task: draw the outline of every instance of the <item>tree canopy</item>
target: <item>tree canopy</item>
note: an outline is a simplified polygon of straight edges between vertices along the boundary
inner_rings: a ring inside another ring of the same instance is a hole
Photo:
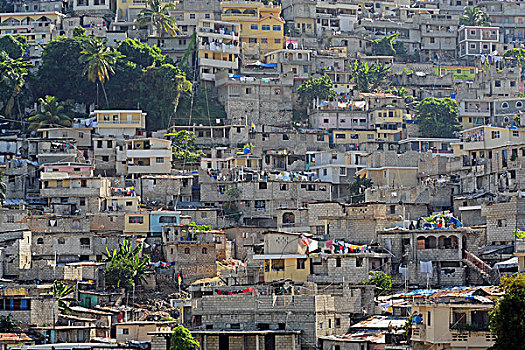
[[[459,22],[460,25],[469,26],[487,26],[491,24],[488,21],[489,17],[485,10],[479,7],[475,6],[476,7],[466,7],[462,16],[460,17]]]
[[[170,15],[169,10],[175,10],[175,3],[166,3],[160,0],[148,0],[147,4],[148,4],[147,8],[141,10],[137,18],[137,24],[141,26],[148,25],[156,29],[156,35],[161,37],[164,36],[175,36],[178,30],[175,18]]]
[[[22,57],[27,49],[27,41],[24,37],[20,37],[21,39],[15,38],[11,35],[7,34],[9,35],[0,36],[0,52],[4,52],[12,59],[18,59]]]
[[[418,121],[419,129],[423,137],[454,137],[454,132],[459,131],[460,123],[458,118],[459,112],[458,104],[456,100],[448,98],[439,98],[427,97],[417,105],[416,113],[416,117]]]
[[[492,349],[496,350],[517,349],[525,349],[525,344],[522,339],[525,332],[525,275],[521,274],[517,274],[512,276],[503,276],[500,285],[500,291],[504,293],[503,296],[496,300],[490,314],[490,329],[496,334],[496,341]]]
[[[166,134],[172,141],[173,153],[173,157],[175,160],[182,161],[188,164],[193,164],[197,163],[201,156],[205,155],[201,150],[197,150],[195,146],[195,142],[196,136],[191,132],[187,130],[181,130]]]
[[[316,98],[325,100],[336,96],[334,89],[334,85],[330,78],[326,75],[316,78],[312,78],[304,82],[297,88],[297,92],[300,98],[303,103],[310,103]]]
[[[62,127],[62,126],[66,127],[71,126],[71,120],[72,110],[70,104],[63,102],[58,102],[54,96],[49,96],[49,95],[39,99],[40,108],[35,111],[28,120],[30,122],[29,127],[30,130],[37,130],[43,128]]]
[[[83,76],[85,72],[101,84],[100,76],[104,78],[103,88],[107,95],[107,105],[116,109],[141,109],[148,113],[146,128],[150,130],[165,128],[177,118],[184,119],[188,115],[175,116],[180,98],[185,99],[190,97],[185,92],[190,91],[192,85],[181,70],[172,64],[172,60],[162,54],[157,47],[151,47],[137,40],[127,39],[120,43],[116,50],[108,49],[101,43],[83,35],[70,38],[62,37],[49,43],[43,52],[42,61],[36,79],[37,96],[53,95],[60,101],[71,100],[80,103],[91,104],[97,102],[97,85]],[[88,60],[94,70],[87,72]],[[112,62],[105,62],[108,58]]]
[[[133,249],[130,240],[125,240],[115,249],[110,251],[107,247],[105,260],[108,264],[105,271],[105,278],[107,285],[117,288],[121,288],[130,289],[133,285],[137,285],[145,281],[145,276],[146,272],[149,268],[150,256],[142,254],[143,247],[140,245]]]
[[[378,295],[388,295],[392,288],[392,278],[383,271],[370,271],[369,275],[369,279],[362,281],[362,284],[369,285],[373,285],[377,287],[375,294]]]
[[[394,33],[394,34],[377,39],[371,41],[373,54],[379,56],[394,56],[396,53],[395,44],[400,33]]]
[[[182,326],[181,324],[174,328],[170,341],[170,350],[199,350],[200,346],[199,342],[193,338],[189,330]]]
[[[356,84],[356,88],[361,92],[372,92],[376,90],[383,83],[391,68],[383,63],[373,63],[369,65],[367,62],[354,61],[351,65],[350,69],[353,82]]]

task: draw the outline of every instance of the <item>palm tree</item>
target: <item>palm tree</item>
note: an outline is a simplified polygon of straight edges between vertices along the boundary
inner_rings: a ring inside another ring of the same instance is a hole
[[[176,20],[169,14],[169,10],[175,9],[175,3],[169,3],[163,4],[162,0],[148,0],[148,7],[142,10],[137,17],[137,24],[141,26],[149,25],[151,28],[156,27],[157,35],[162,36],[166,35],[171,36],[176,36],[178,30]]]
[[[110,78],[110,75],[115,73],[114,68],[117,58],[119,58],[118,52],[111,48],[106,46],[102,40],[98,38],[92,38],[87,42],[85,50],[81,51],[82,56],[79,59],[81,63],[86,64],[82,74],[87,76],[88,80],[98,85],[100,82],[106,101],[107,107],[110,107],[105,89],[104,82]]]
[[[71,112],[70,106],[64,102],[58,102],[54,96],[45,95],[45,98],[39,98],[40,109],[32,113],[31,117],[28,118],[30,130],[37,130],[43,128],[64,127],[68,127],[72,124],[70,116]]]
[[[53,284],[52,292],[54,297],[58,300],[58,307],[63,311],[69,311],[70,307],[69,306],[71,302],[76,302],[77,300],[69,296],[75,292],[75,286],[69,286],[61,281],[55,280]]]
[[[31,65],[27,62],[11,60],[4,60],[0,62],[0,86],[5,87],[9,93],[9,97],[7,101],[0,101],[4,103],[4,112],[6,116],[12,116],[15,105],[16,104],[18,108],[18,113],[20,117],[22,114],[20,103],[20,97],[22,94],[26,78],[29,73],[28,69]]]
[[[489,17],[487,13],[481,8],[476,6],[474,7],[466,7],[463,14],[460,18],[460,25],[471,26],[484,26],[489,25],[488,21]]]

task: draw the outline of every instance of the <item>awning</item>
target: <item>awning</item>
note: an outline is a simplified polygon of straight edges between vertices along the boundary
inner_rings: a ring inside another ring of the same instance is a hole
[[[494,266],[495,269],[502,269],[517,268],[518,266],[518,257],[513,257],[505,261],[497,263]]]

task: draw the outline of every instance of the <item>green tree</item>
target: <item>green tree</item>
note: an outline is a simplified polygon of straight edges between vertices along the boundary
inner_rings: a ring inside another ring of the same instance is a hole
[[[6,316],[0,316],[0,333],[12,333],[16,332],[20,330],[19,321],[15,320],[11,314],[10,314]]]
[[[392,288],[392,281],[391,277],[382,271],[369,271],[369,279],[361,282],[362,284],[367,285],[372,285],[376,286],[376,290],[375,295],[388,295]]]
[[[53,284],[52,291],[53,297],[58,300],[58,306],[60,310],[65,311],[70,311],[70,303],[77,302],[77,300],[71,296],[76,290],[76,286],[69,286],[61,281],[55,280]]]
[[[322,76],[317,78],[312,78],[304,82],[297,88],[297,92],[300,98],[303,103],[311,103],[315,99],[327,100],[336,96],[334,89],[334,84],[331,80],[326,74]]]
[[[71,107],[68,103],[56,101],[56,97],[47,95],[45,98],[39,98],[40,108],[34,112],[28,120],[30,124],[29,125],[29,130],[36,130],[44,128],[63,127],[71,126]]]
[[[485,10],[479,7],[475,6],[476,7],[466,7],[462,16],[460,17],[459,22],[460,25],[469,26],[489,26],[490,24],[488,21],[489,17]]]
[[[518,349],[516,350],[525,349],[525,344],[522,339],[525,332],[525,275],[521,274],[517,274],[510,276],[503,276],[499,287],[504,296],[497,299],[494,304],[490,314],[490,329],[496,334],[496,341],[494,345],[491,349],[497,350]]]
[[[133,249],[130,240],[125,240],[119,244],[119,247],[111,251],[106,247],[105,260],[108,264],[105,271],[105,280],[107,285],[117,288],[124,288],[128,290],[134,286],[132,285],[137,285],[145,281],[145,276],[149,268],[150,256],[142,254],[143,247],[140,245]]]
[[[525,62],[525,49],[515,48],[506,51],[503,55],[504,58],[509,58],[517,61],[517,63],[521,66],[523,66]]]
[[[122,55],[125,60],[135,63],[138,67],[145,68],[154,65],[161,65],[165,63],[173,63],[173,61],[168,57],[162,54],[160,49],[155,46],[151,46],[136,39],[129,39],[129,38],[119,43],[117,49]]]
[[[357,203],[364,202],[365,198],[365,189],[372,187],[373,183],[371,179],[356,175],[355,174],[353,182],[349,184],[350,202],[353,203]]]
[[[207,87],[202,86],[194,94],[192,104],[192,91],[183,91],[175,116],[175,125],[188,125],[189,120],[188,116],[191,114],[191,123],[206,125],[216,125],[216,119],[225,120],[227,116],[223,105],[218,101],[217,97],[213,96]]]
[[[110,78],[110,75],[114,74],[114,67],[119,53],[112,48],[105,45],[105,42],[98,38],[90,38],[85,48],[81,53],[80,62],[85,64],[83,75],[87,76],[88,80],[93,83],[100,84],[102,88],[108,109],[109,107],[109,101],[104,86],[104,82]]]
[[[25,38],[18,40],[13,37],[13,36],[8,34],[0,37],[0,50],[6,53],[10,58],[15,60],[21,58],[24,54],[27,48],[27,42]]]
[[[372,48],[372,54],[379,56],[392,56],[396,55],[395,44],[400,33],[394,33],[394,34],[377,39],[371,40]]]
[[[18,117],[21,118],[23,113],[20,102],[24,92],[24,88],[29,72],[30,63],[17,60],[8,59],[0,62],[0,110],[2,114],[8,117],[14,117],[15,113],[14,111],[16,106],[18,113]]]
[[[80,27],[77,27],[73,28],[73,37],[81,37],[86,35],[86,30],[82,27],[78,26]]]
[[[172,141],[173,153],[173,158],[179,161],[183,161],[187,164],[196,164],[200,158],[204,155],[202,151],[196,149],[195,142],[196,136],[191,132],[187,130],[178,131],[166,134],[165,136],[169,137]]]
[[[356,85],[357,90],[361,92],[372,92],[376,90],[384,81],[390,71],[390,67],[382,63],[373,63],[370,65],[366,62],[354,61],[351,65],[350,69],[352,80]]]
[[[147,129],[152,130],[165,129],[174,124],[174,118],[182,93],[191,89],[192,85],[186,78],[183,72],[177,67],[171,64],[162,64],[161,66],[149,67],[143,72],[140,84],[140,106],[150,114],[147,123]]]
[[[148,0],[148,7],[140,11],[139,15],[137,17],[137,24],[141,26],[148,26],[156,28],[156,34],[159,36],[176,36],[178,30],[176,20],[169,14],[169,10],[175,10],[175,3],[166,3],[160,0]],[[152,30],[150,34],[153,34]]]
[[[189,330],[182,326],[181,324],[174,328],[170,341],[170,350],[199,350],[200,346],[199,342],[193,338]]]
[[[46,46],[42,54],[42,62],[35,81],[36,95],[40,97],[47,95],[55,96],[59,100],[64,101],[72,99],[76,102],[90,104],[96,101],[96,86],[83,77],[83,72],[86,65],[79,60],[84,55],[81,53],[85,48],[90,38],[86,36],[68,37],[61,36],[57,39],[49,42]]]
[[[448,98],[439,98],[427,97],[417,105],[416,113],[416,117],[418,121],[419,130],[423,137],[454,137],[454,132],[459,131],[460,123],[458,117],[459,111],[458,104],[456,100]]]

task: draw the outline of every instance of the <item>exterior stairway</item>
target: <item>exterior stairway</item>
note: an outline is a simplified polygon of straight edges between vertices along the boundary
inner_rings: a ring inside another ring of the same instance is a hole
[[[500,277],[499,272],[491,267],[474,254],[466,250],[463,250],[463,260],[467,265],[475,270],[480,273],[484,280],[492,285],[496,285],[499,284]]]

